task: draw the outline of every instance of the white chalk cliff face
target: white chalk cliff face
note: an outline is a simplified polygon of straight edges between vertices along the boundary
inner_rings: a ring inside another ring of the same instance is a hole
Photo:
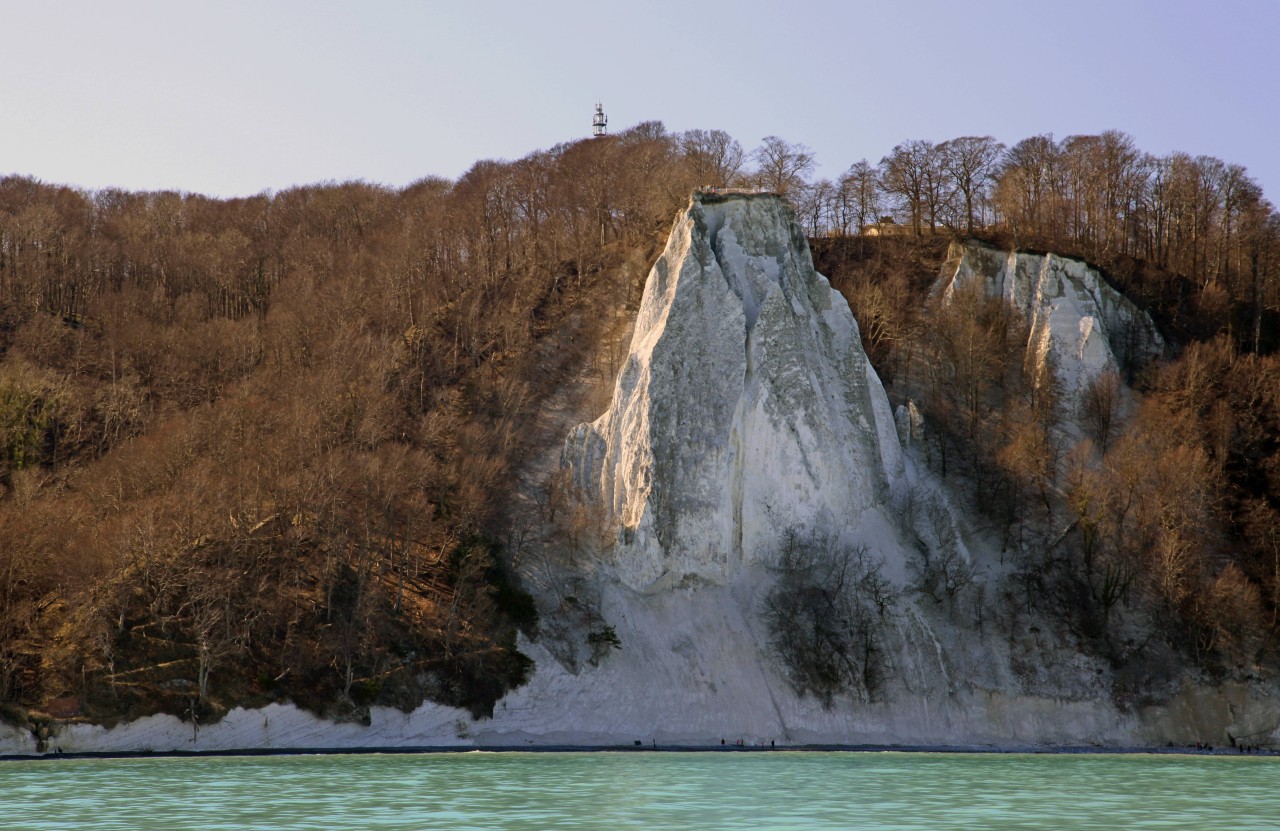
[[[938,284],[945,298],[965,286],[980,282],[991,295],[1005,298],[1010,305],[1024,315],[1029,326],[1028,354],[1037,367],[1051,362],[1062,384],[1062,397],[1069,418],[1076,414],[1090,384],[1105,372],[1115,372],[1124,378],[1127,370],[1141,367],[1163,354],[1164,342],[1150,317],[1112,287],[1094,268],[1079,260],[1049,254],[1003,251],[976,241],[952,244]]]
[[[902,474],[903,462],[887,397],[861,346],[857,326],[846,302],[813,268],[809,247],[783,199],[769,195],[723,197],[698,194],[676,222],[666,248],[649,275],[628,356],[608,411],[593,423],[579,426],[566,443],[565,458],[581,491],[608,512],[617,529],[616,568],[624,582],[637,589],[692,576],[723,583],[738,567],[776,557],[781,534],[792,527],[838,531],[856,526],[883,501],[890,481]]]
[[[90,724],[53,725],[46,744],[69,752],[96,750],[633,744],[715,745],[728,742],[975,746],[1224,744],[1229,736],[1280,737],[1280,698],[1246,685],[1215,686],[1190,677],[1159,704],[1117,706],[1112,668],[1080,652],[1075,639],[1005,590],[1012,570],[997,539],[976,529],[946,485],[931,474],[915,446],[902,451],[884,390],[864,355],[849,307],[812,268],[808,247],[784,202],[774,196],[701,196],[677,218],[667,247],[649,275],[630,350],[606,414],[571,431],[562,457],[588,510],[607,518],[613,536],[595,562],[561,563],[543,586],[543,634],[519,646],[537,664],[530,682],[500,700],[491,719],[473,720],[465,711],[427,702],[409,715],[375,706],[368,725],[331,724],[284,704],[233,712],[215,725],[190,725],[162,715],[108,729]],[[896,599],[879,635],[885,678],[875,693],[839,695],[828,707],[793,690],[772,647],[762,608],[774,585],[783,535],[791,528],[863,545],[878,561]],[[1079,264],[970,246],[957,250],[950,281],[980,280],[1027,311],[1035,344],[1072,369],[1077,387],[1117,362],[1114,333],[1150,325]],[[591,601],[621,645],[585,660],[587,631],[569,626],[553,632],[559,590]],[[949,606],[913,588],[924,564],[950,552],[973,569],[974,588]],[[0,724],[0,752],[36,752],[32,733]],[[904,435],[929,429],[904,408]],[[1150,350],[1160,343],[1152,328],[1137,345]],[[560,545],[556,529],[547,530],[547,546]]]

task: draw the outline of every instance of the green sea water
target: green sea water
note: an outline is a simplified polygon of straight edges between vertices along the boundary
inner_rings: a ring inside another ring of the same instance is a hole
[[[709,829],[931,829],[1232,829],[1280,829],[1280,758],[1141,755],[1053,755],[758,751],[752,752],[492,753],[56,760],[0,762],[0,829],[224,829],[238,831],[313,829]]]

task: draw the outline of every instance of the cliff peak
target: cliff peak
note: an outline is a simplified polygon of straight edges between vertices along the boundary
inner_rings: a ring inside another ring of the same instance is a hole
[[[578,426],[566,442],[565,459],[581,492],[608,512],[618,535],[613,554],[621,579],[636,589],[690,575],[723,582],[743,563],[769,562],[788,528],[840,534],[859,524],[861,514],[878,506],[903,464],[888,400],[861,347],[857,326],[845,300],[814,269],[807,242],[786,202],[772,194],[696,194],[677,218],[666,248],[650,271],[629,352],[607,411],[593,423]]]

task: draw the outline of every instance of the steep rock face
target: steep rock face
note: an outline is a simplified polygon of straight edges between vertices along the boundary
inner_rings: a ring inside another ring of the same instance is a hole
[[[1165,343],[1148,315],[1110,286],[1095,269],[1081,261],[1052,255],[1000,250],[976,241],[952,244],[938,284],[945,297],[974,282],[982,283],[990,295],[1004,297],[1010,305],[1024,315],[1030,328],[1027,353],[1037,366],[1052,364],[1061,382],[1063,400],[1069,416],[1076,414],[1090,384],[1108,370],[1124,377],[1126,372],[1140,368],[1163,353]]]
[[[607,624],[620,647],[587,657],[588,630],[554,626],[557,610],[548,602],[539,639],[519,646],[537,665],[531,680],[499,701],[491,719],[476,721],[465,711],[427,702],[411,713],[373,707],[367,724],[325,722],[286,704],[232,712],[216,724],[198,725],[159,715],[116,726],[58,723],[45,745],[72,752],[371,747],[677,744],[715,746],[723,742],[1035,747],[1047,745],[1163,746],[1168,743],[1280,742],[1280,701],[1271,685],[1213,685],[1188,672],[1160,703],[1137,708],[1116,703],[1116,676],[1106,660],[1081,652],[1077,638],[1026,602],[1000,539],[972,522],[946,482],[929,473],[919,441],[901,450],[884,392],[864,356],[849,309],[811,267],[806,244],[780,200],[761,196],[720,199],[702,196],[677,219],[668,247],[650,274],[628,359],[606,414],[573,430],[562,458],[591,504],[611,516],[617,536],[594,563],[565,562],[546,584],[545,595],[565,608],[594,607],[593,628]],[[763,609],[780,575],[773,558],[781,535],[790,529],[839,535],[868,547],[891,587],[890,609],[874,632],[883,678],[823,702],[795,691],[779,659]],[[1025,310],[1040,345],[1076,356],[1077,378],[1121,363],[1108,333],[1145,325],[1079,263],[960,246],[943,287],[975,281]],[[949,557],[971,569],[972,586],[950,599],[922,589],[924,573]],[[37,753],[32,731],[0,724],[0,753]],[[928,433],[909,402],[899,410],[903,442]]]
[[[819,528],[838,533],[858,525],[862,513],[875,509],[904,465],[888,400],[861,347],[857,326],[845,300],[814,270],[807,242],[784,201],[773,195],[696,196],[676,221],[666,248],[649,275],[629,351],[608,411],[593,423],[578,426],[566,442],[565,459],[581,492],[607,509],[619,537],[613,552],[620,578],[634,589],[694,576],[722,583],[740,566],[769,560],[786,528]]]

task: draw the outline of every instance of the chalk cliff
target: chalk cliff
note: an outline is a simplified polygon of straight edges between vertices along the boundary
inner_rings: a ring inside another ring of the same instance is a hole
[[[1097,270],[1082,261],[1055,255],[1001,250],[973,240],[952,243],[937,286],[945,298],[968,285],[980,284],[989,295],[1002,297],[1025,318],[1030,330],[1027,347],[1028,356],[1035,366],[1052,365],[1062,385],[1062,397],[1069,419],[1077,413],[1090,384],[1105,372],[1115,372],[1123,378],[1162,355],[1165,344],[1150,317],[1109,284]]]
[[[577,485],[615,523],[619,542],[612,551],[620,577],[634,589],[691,575],[723,583],[739,565],[771,561],[785,529],[796,527],[837,531],[856,527],[885,500],[890,482],[903,474],[903,462],[888,398],[862,350],[857,326],[845,300],[814,270],[807,243],[782,199],[769,195],[723,197],[698,194],[674,225],[667,247],[652,269],[642,300],[630,350],[608,411],[593,423],[579,426],[568,439],[564,454]]]
[[[1026,747],[1057,745],[1148,746],[1280,737],[1280,702],[1251,685],[1214,686],[1192,676],[1141,701],[1119,699],[1112,668],[1023,601],[1000,545],[958,506],[964,504],[922,463],[920,442],[903,450],[885,392],[863,352],[849,306],[813,268],[806,242],[784,202],[773,196],[698,194],[677,218],[667,246],[649,275],[629,352],[605,414],[570,431],[560,463],[585,514],[600,520],[606,532],[574,559],[554,556],[567,545],[558,528],[546,530],[536,589],[543,613],[542,635],[519,645],[537,664],[531,681],[499,702],[491,719],[473,720],[465,711],[426,703],[410,714],[374,707],[367,725],[326,723],[285,704],[231,713],[216,725],[194,725],[161,715],[110,728],[83,724],[47,724],[39,748],[32,732],[0,725],[0,752],[331,747],[592,744],[830,743]],[[883,581],[870,589],[888,601],[874,632],[879,680],[825,702],[796,692],[780,661],[764,613],[791,529],[865,551]],[[1149,320],[1081,263],[965,245],[955,247],[940,290],[978,281],[1028,314],[1033,355],[1049,356],[1076,398],[1098,374],[1157,354],[1162,345]],[[953,593],[929,574],[941,568],[972,582]],[[904,437],[929,430],[907,406],[901,424]],[[586,644],[607,627],[613,638]]]

